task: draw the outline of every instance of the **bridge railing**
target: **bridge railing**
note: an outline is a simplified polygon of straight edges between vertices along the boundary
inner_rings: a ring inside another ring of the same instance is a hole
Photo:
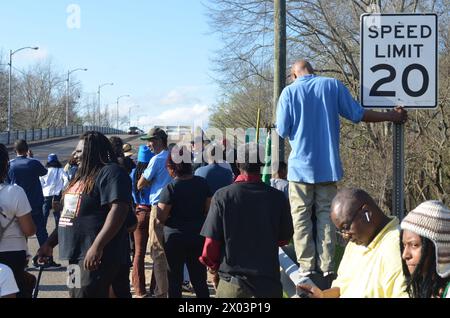
[[[44,128],[24,130],[16,130],[8,132],[0,132],[0,143],[7,145],[11,145],[17,140],[22,139],[28,142],[35,141],[42,141],[55,138],[62,137],[76,136],[81,134],[87,131],[98,131],[104,134],[125,134],[123,131],[108,127],[89,126],[73,125],[74,126]]]

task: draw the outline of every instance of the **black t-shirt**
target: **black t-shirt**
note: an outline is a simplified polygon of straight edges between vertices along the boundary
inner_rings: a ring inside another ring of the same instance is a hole
[[[279,297],[281,292],[278,252],[278,241],[290,241],[293,234],[293,224],[287,199],[282,192],[263,183],[236,183],[217,191],[212,200],[211,207],[201,232],[203,236],[222,242],[222,257],[218,275],[225,277],[229,275],[246,277],[258,297]]]
[[[124,170],[118,164],[108,164],[99,172],[96,178],[93,190],[90,194],[81,194],[78,185],[76,185],[67,191],[64,197],[64,207],[60,219],[58,230],[59,249],[60,251],[59,257],[63,260],[68,260],[72,261],[84,259],[87,252],[105,223],[109,209],[108,205],[117,202],[131,203],[131,182],[129,177]],[[126,255],[127,233],[124,224],[117,234],[104,248],[102,261],[120,262],[125,264],[126,260]],[[124,213],[128,213],[127,209]]]
[[[207,198],[211,197],[211,192],[207,183],[206,180],[200,177],[194,176],[192,179],[186,180],[175,179],[164,188],[161,193],[159,202],[170,205],[172,206],[170,214],[165,224],[164,230],[165,234],[176,232],[199,234],[205,220],[205,203]]]

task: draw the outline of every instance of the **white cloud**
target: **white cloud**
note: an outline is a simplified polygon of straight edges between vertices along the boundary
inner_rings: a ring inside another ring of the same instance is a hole
[[[203,126],[207,125],[209,118],[209,111],[208,106],[204,105],[197,104],[191,107],[180,107],[164,111],[158,115],[152,116],[147,115],[143,116],[138,119],[139,126],[149,128],[156,125],[169,125],[173,126],[182,125],[188,125]]]
[[[159,105],[169,106],[198,103],[201,102],[199,98],[194,96],[199,90],[199,88],[194,86],[183,86],[185,87],[180,87],[172,90],[159,101]]]
[[[208,127],[209,119],[209,106],[212,102],[211,91],[211,86],[203,85],[197,86],[187,86],[177,87],[165,92],[164,94],[157,94],[151,93],[138,97],[133,96],[129,99],[123,99],[120,103],[120,117],[128,117],[128,112],[129,106],[140,105],[140,107],[131,109],[131,120],[132,126],[136,126],[146,130],[156,125],[171,126],[183,125]]]

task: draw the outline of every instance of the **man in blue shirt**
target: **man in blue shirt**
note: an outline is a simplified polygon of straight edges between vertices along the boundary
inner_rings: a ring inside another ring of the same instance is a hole
[[[44,198],[42,188],[39,177],[47,175],[47,170],[39,161],[32,158],[28,158],[29,150],[28,143],[24,140],[17,140],[14,145],[17,157],[10,161],[10,167],[8,173],[8,179],[11,184],[16,184],[23,188],[27,196],[29,202],[32,208],[32,217],[37,229],[36,234],[39,244],[42,245],[47,240],[48,236],[44,221],[43,208]]]
[[[207,146],[206,160],[209,165],[201,167],[195,170],[195,176],[199,176],[205,179],[211,191],[211,194],[214,195],[216,191],[220,189],[233,183],[233,173],[229,164],[223,161],[223,155],[221,157],[219,154],[223,154],[223,149],[221,146],[213,144]],[[216,157],[216,149],[218,152],[218,157]],[[229,166],[229,169],[224,167],[225,165]]]
[[[345,118],[355,123],[363,122],[376,122],[389,121],[397,123],[404,123],[407,119],[407,113],[403,108],[399,107],[389,112],[377,112],[363,109],[361,105],[353,99],[347,88],[338,80],[315,75],[312,66],[307,61],[301,60],[295,63],[292,68],[292,76],[295,81],[283,90],[279,100],[276,125],[278,134],[283,138],[289,138],[292,149],[288,164],[289,196],[294,224],[294,244],[301,278],[309,276],[319,271],[326,277],[334,272],[334,265],[335,231],[330,218],[330,207],[337,190],[336,182],[343,178],[343,171],[340,158],[339,143],[340,135],[340,116]],[[311,219],[313,206],[315,211],[317,236],[314,243],[313,236],[313,225]]]
[[[166,164],[169,153],[167,145],[168,136],[161,128],[154,128],[149,131],[148,135],[141,138],[142,140],[146,140],[150,149],[154,154],[138,183],[137,188],[140,192],[143,188],[150,187],[149,201],[151,206],[149,229],[150,243],[150,252],[153,262],[153,271],[156,282],[155,296],[159,298],[167,298],[168,293],[167,262],[163,247],[163,225],[157,221],[157,207],[162,189],[173,180],[166,169]]]

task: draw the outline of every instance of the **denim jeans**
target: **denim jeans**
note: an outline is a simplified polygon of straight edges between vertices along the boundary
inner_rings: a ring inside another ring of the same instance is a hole
[[[43,208],[42,206],[38,206],[36,207],[32,207],[32,211],[31,213],[33,221],[36,227],[36,236],[38,240],[39,246],[41,246],[47,241],[48,237],[48,231],[47,233],[45,218],[44,220]]]
[[[61,196],[59,195],[57,196],[53,196],[45,197],[44,200],[43,209],[44,223],[46,228],[47,226],[48,219],[50,212],[51,208],[52,210],[52,203],[54,198],[56,201],[60,201],[61,200]],[[57,212],[53,211],[53,215],[55,220],[55,227],[58,227],[60,215],[60,212]]]

